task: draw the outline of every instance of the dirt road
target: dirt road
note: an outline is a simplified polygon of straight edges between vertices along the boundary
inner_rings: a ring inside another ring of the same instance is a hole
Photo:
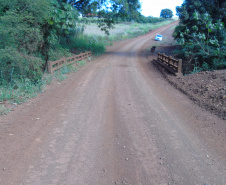
[[[133,185],[188,184],[212,184],[226,184],[226,142],[225,121],[201,109],[179,91],[171,87],[154,67],[148,63],[147,56],[144,51],[155,43],[154,36],[158,33],[162,33],[164,37],[170,39],[171,28],[174,24],[165,26],[138,38],[116,43],[108,49],[107,53],[75,73],[70,75],[68,79],[62,82],[53,84],[47,87],[47,91],[36,98],[20,106],[9,115],[0,117],[0,185],[20,184],[31,185],[100,185],[129,184]]]

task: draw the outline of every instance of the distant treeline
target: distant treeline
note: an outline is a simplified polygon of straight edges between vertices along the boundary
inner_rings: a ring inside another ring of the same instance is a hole
[[[133,20],[126,20],[128,19],[117,17],[119,18],[114,18],[114,22],[115,24],[124,23],[129,23],[133,22],[140,23],[154,23],[166,21],[166,19],[162,17],[151,17],[153,16],[146,17],[142,15],[141,16]],[[96,24],[100,21],[105,19],[103,17],[99,17],[94,15],[95,16],[88,16],[79,18],[77,22],[80,23],[96,23]]]

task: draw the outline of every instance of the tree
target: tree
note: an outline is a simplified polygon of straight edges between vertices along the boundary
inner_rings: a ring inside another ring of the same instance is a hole
[[[76,35],[78,31],[76,24],[79,13],[96,15],[101,12],[103,18],[99,19],[97,23],[100,29],[108,33],[108,30],[114,25],[114,20],[120,17],[130,20],[135,20],[140,18],[140,0],[34,0],[12,0],[10,1],[0,0],[0,85],[3,78],[8,82],[14,72],[18,79],[24,79],[28,78],[36,82],[42,77],[42,73],[46,68],[47,61],[60,50],[64,54],[64,50],[68,51],[76,41]],[[111,11],[108,12],[106,7],[109,6],[109,1],[111,6]]]
[[[41,28],[45,21],[49,17],[48,13],[50,5],[47,0],[38,0],[34,1],[26,0],[16,0],[8,1],[0,0],[0,61],[0,66],[1,78],[4,77],[4,79],[9,80],[11,74],[12,77],[12,70],[16,74],[18,78],[29,78],[35,81],[41,77],[42,73],[41,67],[43,63],[43,58],[38,56],[42,55],[40,51],[43,44],[43,33]]]
[[[180,54],[185,60],[185,66],[188,70],[199,71],[203,70],[220,69],[226,68],[226,50],[225,46],[226,42],[225,18],[226,12],[225,14],[226,3],[221,0],[198,0],[185,0],[182,6],[176,8],[180,21],[179,26],[176,27],[174,34],[175,39],[181,44],[182,48]]]
[[[169,9],[162,9],[160,15],[160,17],[167,18],[172,18],[173,16],[173,12]]]
[[[192,24],[192,22],[188,20],[194,15],[192,14],[196,11],[200,13],[201,14],[205,14],[207,11],[209,15],[210,14],[211,17],[214,22],[216,22],[219,20],[224,23],[224,26],[226,26],[226,4],[225,0],[189,0],[191,1],[185,0],[182,6],[178,6],[176,7],[177,15],[179,16],[181,23],[186,24],[189,22],[191,22],[188,24]]]

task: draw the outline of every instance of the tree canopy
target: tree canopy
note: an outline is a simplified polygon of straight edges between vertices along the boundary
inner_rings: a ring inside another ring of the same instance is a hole
[[[95,15],[99,16],[102,12],[104,15],[97,23],[101,29],[107,33],[109,28],[111,28],[115,20],[119,18],[128,20],[129,21],[140,18],[140,0],[37,0],[33,1],[29,0],[12,0],[10,1],[0,0],[0,80],[3,78],[7,80],[12,77],[12,73],[17,74],[17,78],[28,78],[36,81],[41,77],[42,73],[46,68],[46,64],[53,52],[60,49],[72,47],[75,42],[76,37],[75,36],[78,32],[79,28],[76,28],[76,23],[78,20],[79,13],[86,15]],[[107,7],[111,4],[110,12]]]
[[[225,21],[226,15],[226,2],[222,0],[185,0],[182,6],[177,7],[177,14],[180,19],[179,27],[178,25],[175,30],[174,36],[183,47],[182,54],[184,58],[187,62],[187,68],[191,68],[192,65],[194,71],[226,68],[226,47],[225,49],[226,41]]]
[[[8,81],[12,81],[12,76],[14,76],[18,79],[31,79],[35,84],[42,76],[44,70],[45,72],[47,61],[56,59],[58,55],[60,57],[63,55],[70,54],[69,51],[77,46],[78,36],[83,32],[84,28],[79,26],[79,18],[78,20],[79,13],[85,16],[89,15],[101,18],[95,20],[100,29],[108,33],[108,30],[112,27],[115,22],[120,21],[153,22],[163,21],[162,20],[150,17],[146,18],[140,12],[141,5],[139,0],[14,0],[8,1],[4,0],[0,0],[0,85],[2,84],[2,80]],[[88,47],[84,46],[85,49],[92,50],[95,43],[96,42],[88,41]],[[102,51],[104,50],[103,46],[95,45],[98,49]]]
[[[168,9],[162,9],[160,15],[160,17],[167,18],[172,18],[173,17],[173,13],[172,10],[171,10],[167,8]]]

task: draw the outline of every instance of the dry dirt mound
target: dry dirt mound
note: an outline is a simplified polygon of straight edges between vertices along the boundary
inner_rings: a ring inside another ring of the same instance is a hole
[[[226,70],[222,70],[218,71],[214,71],[202,72],[185,76],[179,77],[175,77],[171,75],[167,75],[167,79],[177,88],[184,92],[186,94],[199,105],[224,119],[226,119]]]
[[[226,120],[226,70],[211,71],[201,72],[184,76],[176,76],[169,74],[166,72],[161,68],[161,70],[166,79],[176,88],[180,90],[190,97],[193,101],[203,108],[204,108]],[[158,49],[166,53],[170,54],[170,51],[169,46],[164,47],[162,46]],[[159,65],[158,68],[160,69]]]

